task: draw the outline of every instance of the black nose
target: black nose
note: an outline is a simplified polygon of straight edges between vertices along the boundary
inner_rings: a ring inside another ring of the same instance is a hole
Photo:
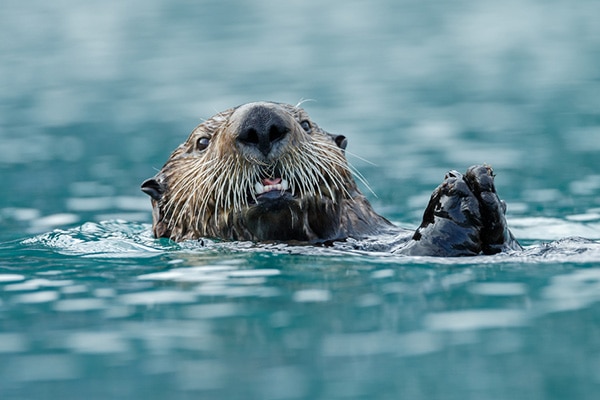
[[[237,140],[244,145],[256,147],[263,155],[267,156],[276,142],[284,138],[290,130],[289,124],[277,111],[264,106],[256,106],[248,111],[241,124]]]

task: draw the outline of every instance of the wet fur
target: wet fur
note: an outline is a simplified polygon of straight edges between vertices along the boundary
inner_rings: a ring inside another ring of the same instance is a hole
[[[167,237],[177,241],[207,237],[229,240],[290,240],[315,242],[363,236],[373,234],[391,224],[374,212],[366,199],[357,188],[343,150],[335,142],[335,137],[322,130],[301,108],[283,104],[277,104],[289,117],[292,128],[285,140],[272,157],[260,157],[247,153],[236,144],[236,123],[232,120],[236,107],[218,114],[196,127],[185,142],[176,149],[158,174],[144,184],[148,190],[153,189],[153,230],[156,237]],[[289,181],[295,200],[281,206],[284,210],[263,209],[252,196],[254,183],[272,175],[275,171]],[[200,138],[209,138],[208,147],[199,150],[197,143]],[[300,126],[301,121],[309,121],[312,131],[308,135]]]

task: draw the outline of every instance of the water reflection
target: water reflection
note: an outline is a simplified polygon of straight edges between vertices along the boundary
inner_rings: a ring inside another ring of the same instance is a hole
[[[425,331],[416,331],[408,333],[397,334],[390,332],[383,331],[379,332],[340,334],[326,336],[323,340],[322,347],[323,355],[327,357],[361,357],[377,355],[412,356],[416,356],[423,355],[441,350],[444,345],[441,336]]]
[[[600,270],[598,267],[575,271],[569,274],[554,276],[551,280],[549,285],[543,289],[542,296],[546,301],[546,305],[550,311],[561,311],[574,310],[584,308],[600,300]]]
[[[521,350],[545,352],[545,345],[535,351],[529,344],[530,336],[562,334],[547,331],[546,325],[564,312],[576,310],[598,312],[600,272],[595,268],[577,269],[567,264],[548,264],[542,274],[537,264],[463,264],[449,265],[395,264],[386,258],[360,263],[357,255],[321,257],[251,251],[226,254],[206,249],[201,252],[181,250],[165,258],[158,257],[139,270],[132,262],[120,269],[121,260],[106,258],[118,285],[105,280],[106,270],[94,261],[71,256],[59,256],[50,266],[22,274],[0,273],[0,321],[4,331],[0,336],[2,383],[13,387],[20,382],[87,382],[92,378],[86,371],[95,370],[97,377],[109,378],[113,367],[126,379],[152,379],[163,388],[156,393],[215,392],[222,396],[239,396],[242,392],[228,383],[238,380],[262,395],[278,398],[284,393],[303,395],[316,391],[340,391],[340,385],[371,394],[368,382],[382,380],[391,383],[399,370],[408,379],[418,379],[421,368],[434,362],[445,363],[452,353],[464,366],[463,373],[490,377],[488,370],[478,370],[467,362],[468,357],[510,357],[519,361],[531,356]],[[61,323],[46,325],[42,333],[19,328],[50,316]],[[505,376],[511,381],[528,369],[525,363]],[[269,375],[282,376],[282,383],[294,379],[292,393]],[[85,280],[73,278],[80,268],[87,269]],[[15,364],[29,369],[25,372],[10,372]],[[334,373],[327,370],[344,364],[347,368]],[[565,351],[579,351],[562,341]],[[372,364],[385,365],[387,369],[371,369]],[[405,361],[417,368],[405,368]],[[63,265],[62,272],[54,263]]]
[[[438,330],[461,331],[475,331],[483,329],[499,328],[514,327],[524,325],[528,319],[526,313],[521,310],[509,309],[490,309],[476,310],[466,310],[438,313],[434,313],[425,315],[423,323],[426,328],[434,331]]]
[[[75,357],[64,354],[46,354],[42,355],[30,355],[10,357],[11,368],[6,368],[3,372],[6,381],[22,383],[60,381],[77,379],[82,376],[82,367]]]

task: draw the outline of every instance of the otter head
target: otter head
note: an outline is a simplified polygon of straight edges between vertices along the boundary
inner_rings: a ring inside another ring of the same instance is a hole
[[[303,109],[286,104],[259,102],[242,105],[217,114],[194,129],[186,141],[175,150],[158,174],[142,183],[142,190],[152,198],[153,212],[153,231],[156,237],[167,237],[177,241],[207,237],[229,240],[282,241],[299,241],[318,242],[372,233],[379,223],[387,222],[372,211],[370,205],[357,188],[344,154],[347,142],[345,136],[329,134],[317,126]]]

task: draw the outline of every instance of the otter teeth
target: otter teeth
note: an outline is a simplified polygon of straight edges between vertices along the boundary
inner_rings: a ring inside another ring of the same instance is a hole
[[[268,184],[263,185],[262,183],[258,182],[255,183],[254,188],[257,195],[258,195],[272,191],[277,190],[281,191],[285,191],[289,189],[289,185],[288,180],[282,179],[278,182],[280,183],[270,184],[273,181],[266,180],[262,181]]]

